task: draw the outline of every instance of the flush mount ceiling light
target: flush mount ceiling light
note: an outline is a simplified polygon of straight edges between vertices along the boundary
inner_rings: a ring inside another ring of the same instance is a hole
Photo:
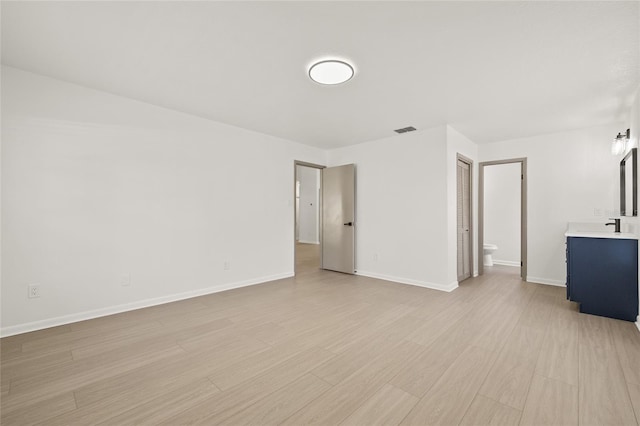
[[[619,132],[615,139],[612,142],[611,150],[613,155],[618,155],[622,154],[626,150],[626,146],[630,138],[630,129],[627,129],[625,136]]]
[[[309,77],[315,82],[326,85],[334,85],[346,82],[352,78],[354,74],[354,68],[349,64],[343,61],[337,60],[325,60],[316,63],[309,68]]]

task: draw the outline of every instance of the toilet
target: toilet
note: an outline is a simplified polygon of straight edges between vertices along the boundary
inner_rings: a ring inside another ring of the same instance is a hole
[[[498,248],[496,245],[492,244],[484,244],[483,247],[483,252],[484,258],[483,262],[484,266],[494,266],[493,262],[492,255]]]

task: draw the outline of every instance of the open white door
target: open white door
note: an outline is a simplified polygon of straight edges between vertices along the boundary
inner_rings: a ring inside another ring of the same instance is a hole
[[[353,163],[341,166],[322,169],[322,268],[329,270],[351,274],[355,273],[355,168]]]

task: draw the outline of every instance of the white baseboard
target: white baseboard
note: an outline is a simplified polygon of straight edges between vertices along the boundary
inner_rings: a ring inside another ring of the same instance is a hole
[[[497,265],[509,266],[520,267],[520,262],[503,260],[495,259],[493,259],[493,263]]]
[[[562,287],[566,287],[566,285],[565,281],[550,279],[537,277],[527,276],[525,281],[532,283],[536,283],[549,285]]]
[[[636,321],[635,323],[636,327],[640,330],[640,316],[638,316]]]
[[[318,245],[319,243],[319,241],[303,240],[298,240],[299,243],[308,244],[313,244]]]
[[[280,279],[288,278],[294,276],[293,272],[278,274],[231,283],[228,283],[206,288],[149,299],[88,311],[42,320],[11,326],[4,327],[0,328],[0,337],[5,337],[62,325],[96,318],[144,308],[173,302],[200,296],[248,286],[260,284]]]
[[[432,289],[448,292],[450,292],[458,288],[458,283],[459,282],[455,281],[447,285],[438,284],[422,281],[399,277],[392,276],[359,270],[356,275],[359,275],[369,277],[402,284],[406,284],[416,286]]]

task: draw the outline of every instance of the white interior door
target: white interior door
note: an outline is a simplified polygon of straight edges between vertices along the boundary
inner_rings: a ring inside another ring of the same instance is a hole
[[[335,271],[351,274],[355,273],[355,168],[353,163],[341,166],[322,169],[322,268]]]

